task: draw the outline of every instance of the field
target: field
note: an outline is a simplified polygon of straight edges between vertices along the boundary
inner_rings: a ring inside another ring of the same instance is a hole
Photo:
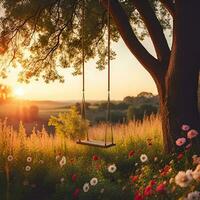
[[[52,200],[68,200],[72,199],[87,200],[109,200],[113,199],[120,200],[125,200],[160,199],[167,200],[184,199],[188,196],[188,200],[192,197],[199,199],[199,193],[192,192],[200,189],[199,179],[200,177],[200,158],[193,155],[191,150],[183,151],[182,148],[179,154],[167,155],[163,153],[161,130],[161,125],[159,116],[144,119],[143,123],[135,122],[131,122],[128,124],[117,124],[113,127],[116,146],[108,149],[102,149],[78,145],[73,141],[58,135],[53,136],[48,134],[45,129],[38,131],[33,130],[31,135],[26,136],[26,131],[21,123],[19,126],[19,131],[15,131],[6,121],[1,121],[0,128],[0,199],[5,200],[23,200],[27,199]],[[98,139],[103,137],[105,130],[105,123],[89,128],[89,133],[91,137]]]

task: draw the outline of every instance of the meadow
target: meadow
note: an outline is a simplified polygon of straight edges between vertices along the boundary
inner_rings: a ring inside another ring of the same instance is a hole
[[[132,121],[127,124],[117,124],[113,126],[114,134],[114,138],[117,146],[107,149],[103,149],[78,145],[75,141],[67,139],[60,135],[49,135],[43,127],[40,131],[33,129],[31,133],[27,133],[22,123],[19,124],[19,128],[17,131],[4,120],[0,121],[0,199],[5,200],[23,200],[27,199],[52,200],[68,200],[72,199],[87,200],[109,200],[113,199],[120,200],[128,200],[157,199],[170,200],[181,199],[186,200],[195,199],[199,199],[200,182],[200,157],[193,155],[189,148],[185,149],[181,148],[180,153],[167,155],[163,151],[161,123],[160,122],[159,116],[152,116],[141,122],[136,122]],[[89,128],[89,133],[95,140],[103,137],[105,129],[105,124],[100,124]],[[180,132],[185,133],[180,127]]]

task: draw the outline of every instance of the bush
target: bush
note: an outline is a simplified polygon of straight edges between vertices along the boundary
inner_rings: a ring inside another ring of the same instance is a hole
[[[54,126],[56,131],[56,134],[60,134],[70,139],[76,140],[75,139],[83,138],[85,135],[87,131],[88,127],[88,121],[84,121],[78,113],[77,109],[74,105],[68,112],[60,113],[59,112],[58,117],[52,116],[50,118],[48,124],[50,126]]]

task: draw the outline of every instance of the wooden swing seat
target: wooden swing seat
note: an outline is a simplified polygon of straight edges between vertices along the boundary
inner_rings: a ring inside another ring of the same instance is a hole
[[[105,144],[105,141],[93,140],[79,140],[75,143],[80,144],[90,146],[103,148],[107,148],[115,146],[117,144],[115,144],[111,142],[106,142]]]

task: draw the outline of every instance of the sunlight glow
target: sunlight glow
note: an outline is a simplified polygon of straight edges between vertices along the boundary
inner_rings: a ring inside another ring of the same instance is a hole
[[[14,89],[14,94],[16,97],[20,97],[24,96],[25,92],[23,88],[22,87],[18,87]]]

